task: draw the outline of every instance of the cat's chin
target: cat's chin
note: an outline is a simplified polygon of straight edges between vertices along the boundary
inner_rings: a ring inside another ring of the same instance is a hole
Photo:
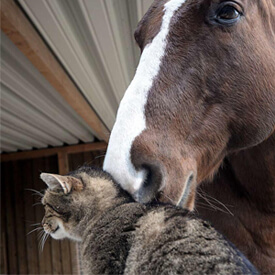
[[[54,232],[50,233],[51,237],[58,240],[60,239],[64,239],[64,238],[68,237],[68,234],[61,229],[62,228],[58,226],[56,230]]]
[[[67,238],[74,241],[78,241],[79,242],[83,240],[79,237],[70,235],[70,234],[65,231],[62,227],[58,226],[56,230],[54,232],[50,233],[50,236],[54,239],[58,240]]]

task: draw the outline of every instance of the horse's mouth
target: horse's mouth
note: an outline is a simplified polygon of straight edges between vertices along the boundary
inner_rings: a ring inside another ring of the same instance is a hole
[[[181,185],[182,189],[181,190],[172,188],[169,189],[164,187],[161,191],[159,191],[157,196],[156,197],[157,200],[164,203],[168,203],[183,208],[188,209],[192,211],[194,207],[195,197],[196,181],[196,177],[194,173],[190,172]]]
[[[193,210],[194,206],[196,184],[197,178],[197,174],[195,169],[186,168],[184,172],[179,168],[177,174],[169,175],[163,166],[153,165],[151,164],[146,166],[147,176],[140,188],[136,191],[132,193],[133,198],[137,201],[141,203],[149,203],[158,202],[171,204],[176,206]]]

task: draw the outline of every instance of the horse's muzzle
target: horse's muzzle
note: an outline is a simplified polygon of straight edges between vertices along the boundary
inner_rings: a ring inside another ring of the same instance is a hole
[[[160,164],[151,164],[143,166],[147,175],[145,180],[139,189],[133,194],[132,194],[135,200],[141,203],[148,203],[153,201],[157,201],[165,203],[176,205],[180,207],[185,208],[192,210],[194,206],[194,202],[196,185],[196,171],[190,171],[177,178],[173,177],[170,177],[165,168],[165,167]]]

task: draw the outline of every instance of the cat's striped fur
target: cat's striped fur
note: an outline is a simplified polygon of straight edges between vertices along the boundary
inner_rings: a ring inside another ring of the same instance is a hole
[[[85,274],[257,274],[256,270],[247,259],[207,222],[200,219],[186,210],[169,205],[143,205],[132,200],[130,196],[117,185],[107,173],[87,167],[82,167],[66,176],[62,176],[42,173],[41,177],[49,186],[41,202],[45,205],[46,213],[42,223],[46,232],[51,234],[53,238],[61,239],[67,237],[81,242],[81,253]]]

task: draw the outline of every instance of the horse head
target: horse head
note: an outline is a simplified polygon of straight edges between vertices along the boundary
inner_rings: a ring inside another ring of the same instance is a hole
[[[262,142],[274,132],[275,120],[275,0],[238,0],[232,1],[210,0],[156,0],[139,24],[135,34],[136,41],[141,49],[141,58],[135,75],[120,104],[103,167],[128,191],[140,202],[148,202],[156,198],[163,202],[167,202],[193,209],[195,194],[197,184],[212,177],[228,154],[249,148]]]

